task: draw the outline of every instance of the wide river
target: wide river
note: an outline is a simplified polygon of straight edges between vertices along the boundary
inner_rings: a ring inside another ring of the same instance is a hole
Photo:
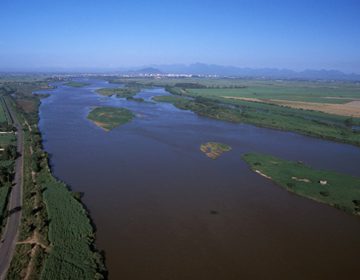
[[[291,160],[300,160],[317,168],[328,169],[360,176],[360,149],[356,147],[244,124],[233,124],[200,117],[190,111],[180,110],[170,104],[151,102],[151,96],[168,94],[162,88],[145,90],[137,95],[149,101],[141,103],[114,97],[106,97],[96,94],[95,89],[116,86],[100,80],[86,80],[90,85],[83,88],[72,88],[58,83],[57,89],[46,92],[52,95],[43,100],[40,109],[40,128],[43,135],[45,150],[51,154],[51,163],[55,176],[69,184],[74,191],[85,192],[83,200],[90,212],[97,229],[97,247],[105,252],[110,279],[132,280],[145,279],[169,280],[296,279],[357,279],[360,274],[360,218],[349,215],[335,209],[289,193],[266,179],[252,172],[242,160],[241,155],[248,152],[263,152]],[[96,126],[85,117],[94,106],[113,106],[130,108],[137,116],[132,122],[108,132]],[[216,160],[208,159],[199,149],[200,144],[209,141],[218,141],[231,145],[233,149]]]

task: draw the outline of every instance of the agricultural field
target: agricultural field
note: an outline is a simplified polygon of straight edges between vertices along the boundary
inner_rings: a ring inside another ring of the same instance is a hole
[[[299,162],[294,162],[288,161],[268,155],[252,153],[250,154],[245,154],[243,158],[251,168],[255,172],[264,177],[273,181],[287,190],[294,193],[337,208],[356,215],[360,215],[360,178],[356,178],[351,176],[337,173],[332,171],[316,170]]]
[[[95,123],[98,126],[102,128],[107,131],[119,126],[125,124],[129,122],[134,118],[134,114],[129,110],[124,108],[106,107],[98,107],[94,109],[88,114],[88,119]]]
[[[270,84],[248,83],[244,83],[243,87],[231,88],[208,88],[186,89],[190,94],[198,96],[228,97],[245,98],[267,99],[310,102],[319,103],[332,103],[341,104],[356,100],[360,100],[360,85],[340,83],[341,84],[316,84],[309,82],[300,83],[300,82],[293,83],[287,82],[282,83],[278,82],[271,82]]]
[[[360,117],[360,86],[356,84],[348,84],[344,83],[338,84],[321,84],[317,85],[309,82],[301,84],[299,82],[292,84],[287,82],[283,84],[279,82],[274,82],[269,85],[248,84],[237,88],[199,88],[185,89],[188,94],[192,96],[199,96],[221,98],[236,100],[240,100],[272,104],[299,109],[319,111],[326,113],[351,117]]]

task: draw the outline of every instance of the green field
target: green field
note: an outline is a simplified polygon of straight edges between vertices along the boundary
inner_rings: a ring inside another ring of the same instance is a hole
[[[252,79],[230,78],[157,78],[120,78],[116,79],[112,78],[107,80],[112,82],[123,83],[133,83],[142,84],[148,86],[175,87],[182,88],[189,94],[195,96],[219,97],[226,96],[274,99],[284,100],[329,103],[344,103],[354,99],[360,99],[360,87],[359,83],[334,81],[335,82],[315,81],[270,80]]]
[[[12,144],[16,141],[16,137],[14,133],[11,133],[7,134],[0,134],[0,147],[6,146]]]
[[[124,108],[108,107],[98,107],[94,109],[88,114],[88,119],[92,121],[98,126],[106,130],[110,130],[114,128],[129,122],[134,118],[134,114],[129,110]]]
[[[360,99],[360,86],[338,85],[324,85],[312,86],[305,83],[303,85],[299,85],[299,83],[292,85],[287,83],[284,85],[277,83],[270,85],[257,85],[257,84],[245,86],[242,88],[216,88],[194,89],[187,89],[189,94],[195,96],[224,97],[222,96],[241,97],[250,98],[269,99],[284,100],[308,102],[325,103],[346,103],[352,100]]]
[[[337,173],[332,171],[316,170],[302,163],[283,160],[272,156],[263,154],[251,153],[243,156],[243,158],[255,172],[270,179],[282,187],[289,191],[316,201],[327,204],[350,213],[360,215],[360,178],[356,178],[351,176]]]
[[[79,88],[84,87],[90,85],[89,83],[78,82],[70,81],[72,82],[68,82],[63,85],[66,85],[67,86]]]

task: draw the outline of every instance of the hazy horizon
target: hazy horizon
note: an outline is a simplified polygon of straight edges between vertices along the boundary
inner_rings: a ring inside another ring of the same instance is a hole
[[[154,64],[159,65],[204,63],[249,68],[275,68],[302,71],[308,69],[340,70],[346,73],[360,73],[359,33],[360,19],[357,14],[360,3],[352,0],[316,1],[266,1],[262,0],[250,1],[197,1],[196,3],[186,0],[179,3],[156,1],[103,1],[75,1],[50,2],[38,0],[32,1],[12,1],[6,0],[1,4],[4,12],[0,20],[1,26],[5,27],[0,30],[0,70],[31,70],[51,68],[74,69],[85,68],[100,69],[146,67]]]

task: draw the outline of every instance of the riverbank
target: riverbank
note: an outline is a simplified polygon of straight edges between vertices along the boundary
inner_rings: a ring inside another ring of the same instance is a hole
[[[167,102],[172,104],[178,108],[192,111],[199,115],[219,120],[238,123],[247,123],[262,127],[272,128],[287,131],[293,131],[305,135],[360,146],[360,132],[352,130],[352,127],[347,125],[347,118],[317,112],[288,108],[272,104],[258,103],[241,100],[230,100],[199,96],[193,96],[178,88],[167,87],[168,91],[174,95],[155,97],[154,100],[160,102]]]
[[[24,90],[21,95],[13,95],[13,105],[24,128],[25,145],[24,150],[24,179],[22,219],[16,251],[11,263],[7,278],[12,279],[103,279],[107,276],[103,257],[95,247],[95,231],[88,213],[80,200],[78,194],[71,192],[68,186],[53,177],[49,166],[48,157],[42,146],[42,138],[37,126],[39,120],[38,111],[41,97]],[[21,105],[24,98],[32,110],[24,111]]]

